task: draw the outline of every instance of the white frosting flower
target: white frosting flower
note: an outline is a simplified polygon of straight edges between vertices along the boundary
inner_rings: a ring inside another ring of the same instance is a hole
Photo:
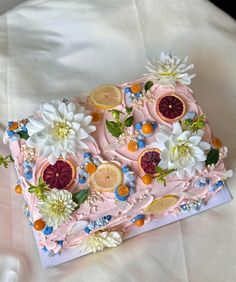
[[[202,138],[204,134],[204,130],[199,130],[196,132],[187,131],[183,131],[183,130],[179,122],[173,123],[173,129],[164,125],[160,125],[159,130],[156,136],[156,142],[151,143],[151,147],[156,147],[160,149],[161,153],[160,152],[161,160],[159,166],[164,169],[176,169],[176,174],[179,178],[183,178],[185,176],[194,176],[197,171],[201,171],[204,166],[204,162],[206,159],[206,154],[205,150],[207,150],[211,147],[209,143],[202,141]]]
[[[75,154],[77,150],[85,149],[89,148],[86,143],[93,140],[90,133],[96,130],[96,126],[90,125],[93,116],[88,115],[84,107],[80,106],[76,107],[74,103],[67,104],[60,101],[55,101],[50,104],[47,103],[42,105],[38,114],[33,117],[30,117],[27,126],[29,137],[26,144],[39,150],[39,154],[46,156],[48,159],[50,164],[54,164],[62,156],[65,160],[68,153]]]
[[[162,52],[160,56],[160,60],[156,59],[153,59],[152,62],[148,61],[148,66],[147,64],[146,68],[149,72],[149,74],[145,74],[145,76],[149,77],[150,79],[157,80],[160,85],[167,86],[175,87],[176,83],[179,83],[183,85],[188,85],[191,83],[191,79],[196,75],[194,74],[189,75],[186,71],[193,69],[194,65],[192,64],[187,66],[186,64],[188,59],[186,56],[184,60],[182,60],[176,56],[171,54],[171,52],[166,53]]]
[[[74,210],[77,205],[77,204],[73,202],[72,195],[73,194],[66,190],[59,190],[54,188],[50,192],[46,192],[46,197],[44,201],[39,201],[36,207],[38,208],[43,220],[44,220],[47,225],[47,226],[51,226],[55,228],[58,228],[63,223],[68,223],[71,218],[71,214]]]
[[[114,231],[110,232],[106,231],[105,232],[101,232],[92,234],[87,237],[83,242],[82,248],[86,250],[89,253],[94,252],[92,253],[96,253],[98,251],[100,251],[107,247],[109,248],[114,247],[116,247],[122,243],[122,234],[123,233]]]

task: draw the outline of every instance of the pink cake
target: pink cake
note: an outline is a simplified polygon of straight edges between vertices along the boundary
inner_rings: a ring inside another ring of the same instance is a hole
[[[41,258],[48,260],[46,265],[55,264],[89,253],[99,251],[107,247],[116,247],[125,239],[162,225],[160,222],[170,218],[166,223],[205,210],[209,202],[217,196],[224,187],[224,180],[231,175],[231,171],[226,171],[223,160],[227,154],[227,149],[212,132],[203,111],[196,102],[189,87],[193,75],[187,73],[194,65],[187,66],[187,57],[183,61],[169,53],[162,53],[160,59],[149,62],[147,67],[148,73],[140,79],[120,85],[104,85],[94,89],[86,99],[75,98],[70,101],[66,99],[45,104],[32,116],[20,121],[9,122],[5,136],[5,140],[9,141],[10,148],[19,180],[16,187],[16,192],[24,197],[24,211],[33,227]],[[77,251],[72,255],[68,254],[72,249]],[[67,258],[60,260],[65,254]]]

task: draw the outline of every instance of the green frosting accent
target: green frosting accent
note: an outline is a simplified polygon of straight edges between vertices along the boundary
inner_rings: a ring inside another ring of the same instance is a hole
[[[212,149],[208,152],[207,156],[206,163],[205,161],[206,165],[216,164],[218,162],[219,158],[219,150],[217,149]]]

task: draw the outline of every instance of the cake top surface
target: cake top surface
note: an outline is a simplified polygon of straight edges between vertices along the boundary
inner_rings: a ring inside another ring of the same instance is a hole
[[[93,90],[86,99],[76,97],[70,101],[66,99],[62,101],[57,100],[41,105],[34,115],[20,121],[10,121],[4,138],[10,142],[11,154],[14,160],[19,180],[17,191],[23,194],[25,199],[25,211],[34,227],[39,233],[40,239],[39,243],[50,256],[61,252],[62,248],[78,247],[85,248],[87,252],[94,252],[102,249],[119,245],[133,228],[138,228],[146,223],[169,214],[176,214],[187,208],[200,206],[221,189],[223,182],[231,173],[226,171],[223,161],[227,154],[227,149],[212,132],[208,124],[207,118],[195,100],[189,86],[194,75],[188,73],[194,65],[187,65],[187,57],[183,60],[169,53],[162,53],[159,60],[155,59],[146,66],[148,73],[138,80],[118,85],[102,85]]]

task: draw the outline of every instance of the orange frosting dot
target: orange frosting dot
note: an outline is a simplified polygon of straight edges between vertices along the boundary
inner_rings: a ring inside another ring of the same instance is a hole
[[[97,112],[92,112],[91,114],[92,118],[92,122],[96,123],[100,121],[101,121],[101,114]]]
[[[152,181],[152,176],[147,174],[143,176],[142,179],[143,183],[147,185],[151,183]]]
[[[131,141],[128,143],[128,147],[127,147],[129,151],[133,152],[137,151],[138,147],[138,145],[136,141]]]
[[[17,186],[16,184],[15,191],[17,194],[22,194],[23,191],[21,186],[19,183]]]
[[[91,174],[95,172],[97,168],[95,164],[91,163],[88,163],[85,168],[86,172],[89,172],[87,173]]]
[[[132,94],[133,93],[137,93],[141,92],[142,88],[143,87],[139,84],[133,84],[131,87]]]
[[[144,124],[143,124],[142,128],[142,132],[145,134],[149,134],[153,132],[153,127],[151,123],[146,123]]]
[[[34,228],[35,230],[39,231],[43,230],[46,224],[45,223],[42,219],[39,219],[35,221],[34,224]]]
[[[19,122],[13,122],[12,125],[10,125],[8,129],[12,131],[16,130],[19,126],[18,123]]]
[[[117,191],[120,196],[127,196],[129,193],[129,189],[126,185],[122,185],[118,187],[118,191]]]
[[[136,225],[134,226],[140,227],[144,225],[144,219],[140,219],[136,220],[134,224]]]
[[[212,140],[212,145],[217,149],[221,148],[223,145],[220,139],[216,137],[213,137]]]

